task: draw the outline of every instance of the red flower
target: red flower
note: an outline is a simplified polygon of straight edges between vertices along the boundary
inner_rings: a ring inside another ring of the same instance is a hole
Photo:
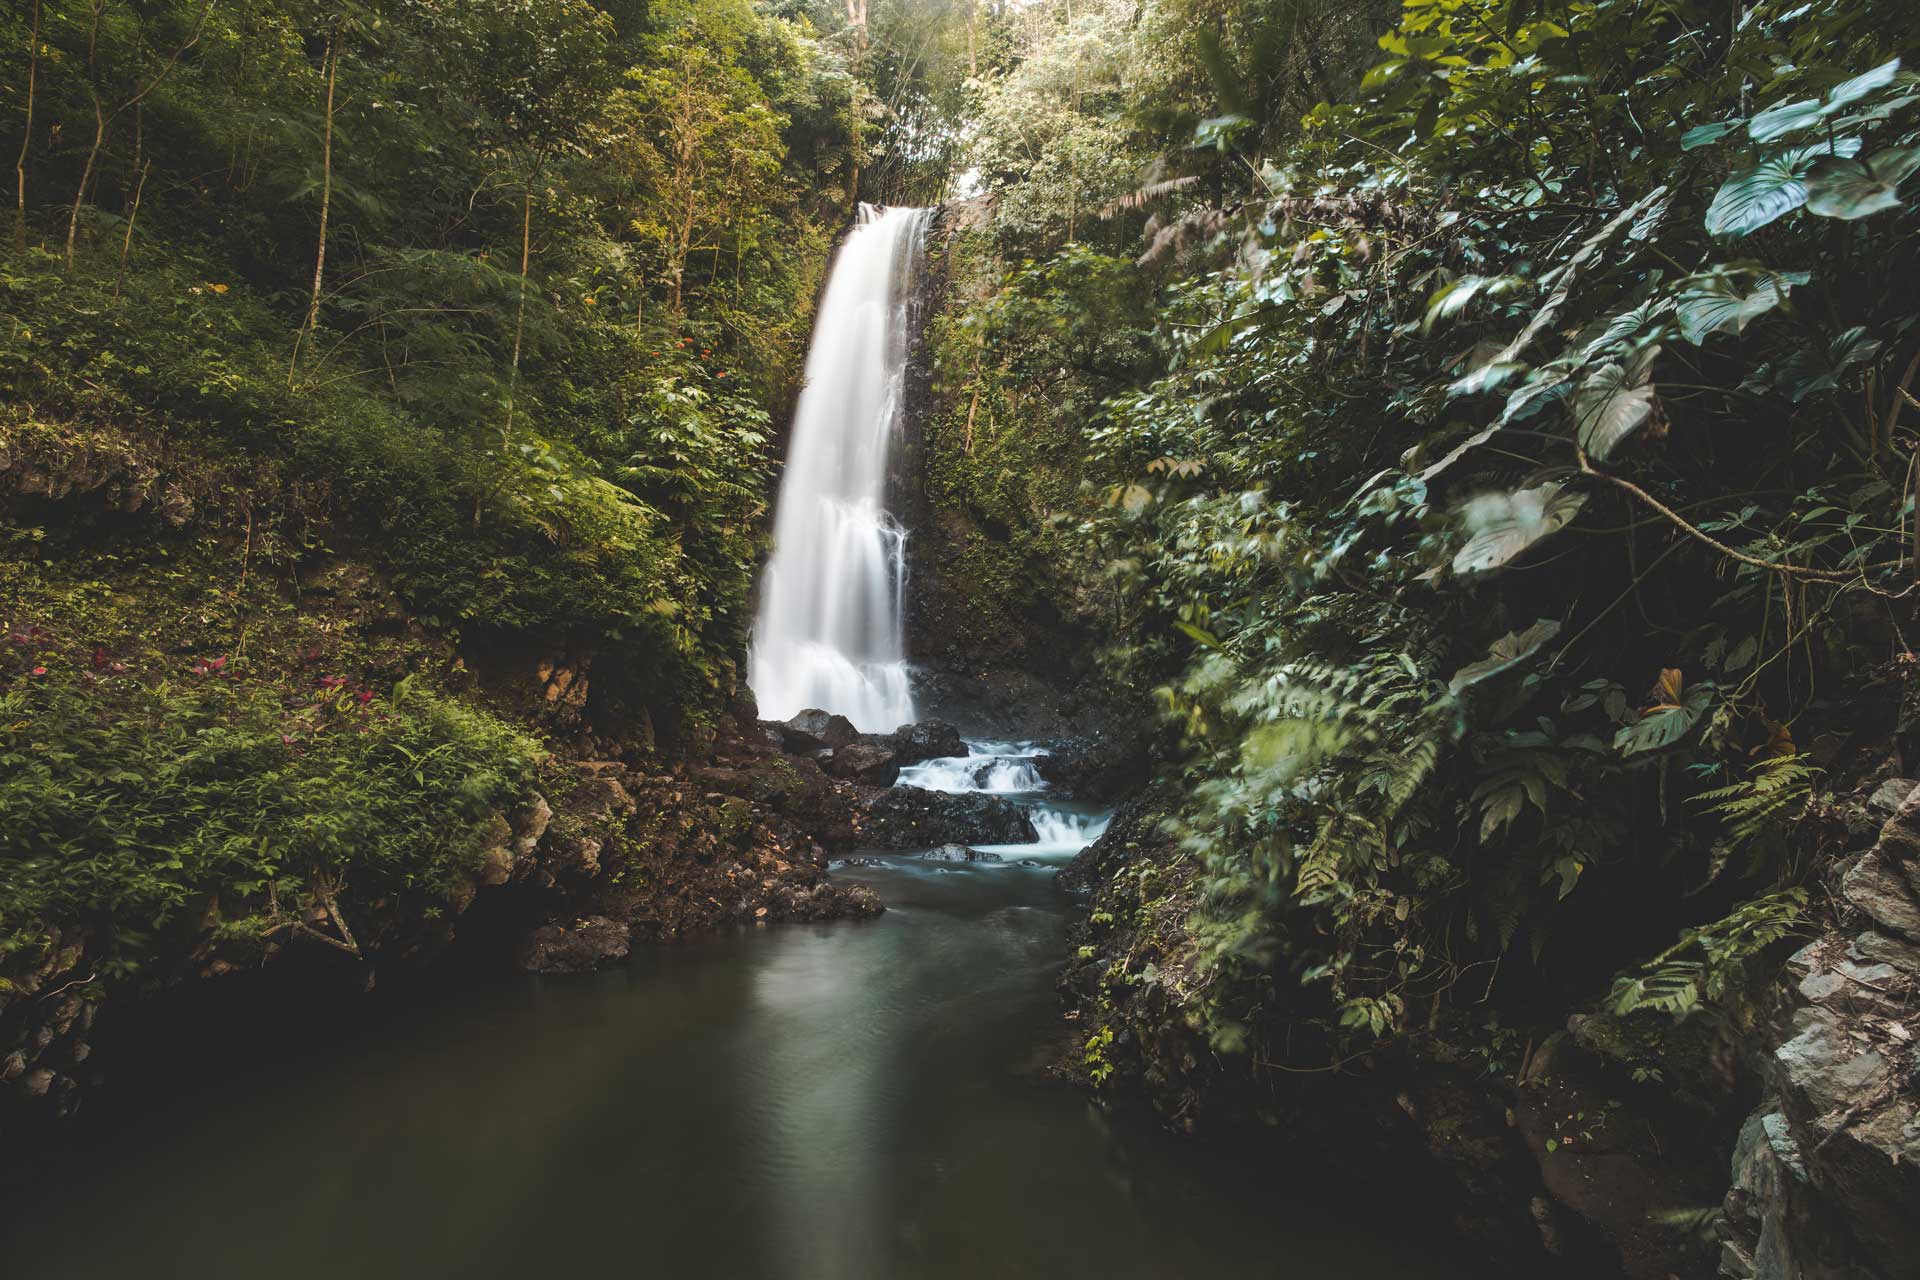
[[[340,688],[346,684],[346,676],[323,676],[318,683],[321,688],[330,690]]]
[[[108,655],[106,649],[102,646],[97,646],[93,649],[91,660],[93,669],[97,671],[105,668],[108,664]]]
[[[374,695],[370,689],[361,689],[357,695],[357,699],[360,705],[364,707],[371,701]]]
[[[46,666],[37,666],[32,669],[33,676],[42,676],[48,673]]]

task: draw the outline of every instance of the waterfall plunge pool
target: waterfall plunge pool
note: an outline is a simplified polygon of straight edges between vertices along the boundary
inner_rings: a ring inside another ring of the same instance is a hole
[[[1066,1051],[1054,988],[1076,906],[1052,875],[1106,818],[1027,790],[1043,842],[992,848],[1004,862],[928,862],[911,853],[865,856],[835,874],[872,887],[890,909],[873,922],[785,926],[644,949],[623,967],[576,979],[519,978],[274,1005],[271,1017],[235,1019],[230,1008],[167,1015],[115,1054],[113,1090],[81,1121],[48,1176],[7,1198],[0,1236],[0,1274],[39,1277],[279,1277],[283,1280],[463,1280],[593,1273],[784,1280],[978,1280],[996,1277],[1105,1280],[1241,1275],[1293,1280],[1457,1280],[1429,1251],[1366,1220],[1373,1196],[1330,1186],[1308,1152],[1291,1168],[1201,1148],[1041,1075],[1044,1055]],[[982,786],[1038,753],[1024,744],[970,743],[970,756],[928,763],[921,780]]]

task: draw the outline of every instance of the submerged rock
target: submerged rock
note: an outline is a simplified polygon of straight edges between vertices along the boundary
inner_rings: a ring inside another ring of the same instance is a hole
[[[927,860],[953,862],[1002,862],[1001,856],[995,853],[980,851],[958,844],[947,844],[924,852],[920,856]]]

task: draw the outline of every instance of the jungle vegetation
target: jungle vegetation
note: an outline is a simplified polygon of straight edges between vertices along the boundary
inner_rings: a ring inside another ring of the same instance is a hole
[[[1920,302],[1913,172],[1920,167],[1920,16],[1902,0],[1406,0],[1033,0],[1029,3],[693,0],[31,0],[0,17],[0,148],[18,160],[0,281],[0,470],[13,475],[0,599],[9,630],[0,665],[0,946],[31,947],[30,921],[89,915],[163,927],[220,885],[300,894],[363,857],[397,890],[439,883],[547,749],[533,730],[467,688],[450,644],[594,649],[597,709],[690,749],[736,684],[775,451],[826,249],[852,202],[978,198],[990,211],[955,234],[952,297],[928,331],[942,411],[928,427],[935,494],[1002,531],[1021,585],[1108,637],[1107,667],[1165,726],[1160,803],[1176,856],[1132,869],[1128,905],[1151,942],[1110,964],[1090,1061],[1126,1030],[1139,1072],[1198,1085],[1219,1060],[1321,1070],[1369,1048],[1581,1002],[1666,1018],[1721,1002],[1818,902],[1828,788],[1879,768],[1910,734]],[[435,638],[342,644],[312,634],[277,589],[335,548],[372,559],[378,579]],[[58,466],[106,458],[182,520],[158,534],[109,503],[76,520]],[[409,841],[388,803],[419,792],[449,816]]]

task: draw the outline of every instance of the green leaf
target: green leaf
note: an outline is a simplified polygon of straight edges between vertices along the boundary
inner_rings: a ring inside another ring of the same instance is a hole
[[[1682,149],[1689,151],[1716,143],[1728,134],[1740,128],[1742,122],[1738,120],[1709,123],[1693,127],[1686,131],[1681,140]]]
[[[1892,84],[1901,66],[1901,59],[1897,57],[1867,72],[1836,85],[1827,95],[1828,110],[1837,110]]]
[[[1806,283],[1810,277],[1807,273],[1765,274],[1748,294],[1740,294],[1730,273],[1717,270],[1694,278],[1683,284],[1677,308],[1677,324],[1688,341],[1700,346],[1711,334],[1727,331],[1739,334],[1754,320],[1776,308],[1782,302],[1785,288]]]
[[[1455,672],[1449,683],[1449,692],[1457,695],[1464,689],[1509,669],[1528,658],[1561,632],[1560,622],[1543,618],[1522,632],[1510,633],[1493,642],[1487,658],[1464,666]]]
[[[1716,194],[1705,216],[1706,230],[1713,235],[1744,235],[1767,225],[1802,205],[1807,195],[1805,184],[1783,153],[1765,158],[1753,168],[1731,176]]]
[[[1622,727],[1616,734],[1614,746],[1626,756],[1665,748],[1680,740],[1697,724],[1712,700],[1713,686],[1704,683],[1687,688],[1680,703],[1662,705],[1648,710],[1632,723]]]
[[[1597,459],[1605,460],[1652,415],[1655,407],[1654,389],[1650,384],[1633,378],[1619,364],[1607,364],[1594,371],[1582,382],[1573,399],[1572,408],[1581,447]]]
[[[1452,561],[1453,572],[1463,576],[1503,567],[1532,545],[1570,523],[1586,501],[1586,494],[1566,491],[1559,482],[1549,482],[1533,488],[1483,495],[1468,502],[1463,510],[1463,521],[1471,535]]]
[[[1459,278],[1435,294],[1430,301],[1422,326],[1423,332],[1430,332],[1436,321],[1450,318],[1462,311],[1477,296],[1497,297],[1525,287],[1526,281],[1520,277],[1509,275],[1493,276],[1468,275]]]
[[[1805,203],[1808,193],[1805,176],[1816,160],[1824,156],[1858,154],[1860,139],[1848,138],[1817,147],[1795,148],[1764,157],[1751,168],[1730,177],[1717,192],[1705,216],[1705,227],[1712,235],[1745,235],[1768,225]]]
[[[1901,203],[1895,189],[1920,166],[1920,145],[1884,150],[1865,161],[1829,156],[1816,160],[1809,169],[1806,182],[1808,211],[1819,216],[1850,221],[1899,208]]]
[[[1777,104],[1758,113],[1749,122],[1748,131],[1751,138],[1758,142],[1771,141],[1815,124],[1825,117],[1827,110],[1819,101],[1808,99]]]

